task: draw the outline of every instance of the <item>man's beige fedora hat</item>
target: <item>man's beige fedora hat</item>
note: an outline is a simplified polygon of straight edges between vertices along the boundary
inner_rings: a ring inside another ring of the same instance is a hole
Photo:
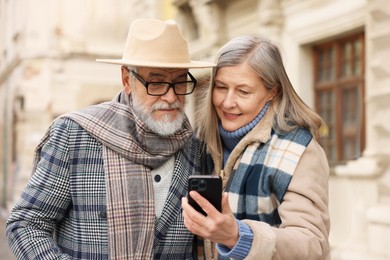
[[[148,18],[141,19],[137,19],[131,24],[127,38],[125,48],[122,59],[97,59],[98,62],[146,67],[180,68],[207,68],[216,66],[213,63],[197,61],[192,61],[190,58],[187,42],[184,38],[177,24],[172,20],[164,21]]]

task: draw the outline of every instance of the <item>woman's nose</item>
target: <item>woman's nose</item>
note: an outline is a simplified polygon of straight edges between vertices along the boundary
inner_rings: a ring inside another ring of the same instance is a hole
[[[229,107],[234,107],[236,104],[236,95],[232,92],[229,91],[226,95],[223,102],[223,106],[228,108]]]

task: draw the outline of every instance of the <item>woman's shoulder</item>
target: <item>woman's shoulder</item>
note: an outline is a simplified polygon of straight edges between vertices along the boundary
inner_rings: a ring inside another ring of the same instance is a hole
[[[298,127],[288,132],[283,132],[272,129],[272,134],[273,138],[277,138],[283,140],[293,141],[294,142],[302,145],[307,146],[313,138],[312,134],[308,129],[300,127]]]

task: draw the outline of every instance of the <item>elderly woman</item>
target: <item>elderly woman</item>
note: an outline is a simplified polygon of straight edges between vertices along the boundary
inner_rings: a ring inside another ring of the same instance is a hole
[[[208,215],[203,216],[188,204],[187,198],[183,198],[182,202],[185,224],[192,233],[205,238],[206,255],[209,259],[218,255],[218,259],[330,259],[328,238],[330,227],[328,211],[328,185],[329,167],[325,153],[317,141],[320,129],[323,125],[322,119],[303,102],[296,93],[286,73],[279,50],[276,45],[264,38],[255,36],[241,36],[231,40],[221,48],[213,74],[211,90],[206,92],[198,116],[198,136],[205,143],[214,163],[214,174],[220,174],[224,181],[224,193],[222,199],[222,212],[217,211],[209,202],[194,191],[189,194]]]

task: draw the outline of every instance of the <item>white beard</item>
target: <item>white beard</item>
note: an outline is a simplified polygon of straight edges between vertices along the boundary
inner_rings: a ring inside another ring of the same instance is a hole
[[[181,102],[177,101],[173,104],[168,104],[164,102],[158,102],[153,105],[151,109],[146,108],[133,91],[132,97],[133,103],[133,107],[134,111],[139,118],[143,120],[146,126],[153,132],[159,135],[164,136],[168,136],[173,134],[179,130],[182,126],[185,116],[183,110],[180,109],[180,112],[175,120],[172,120],[171,115],[163,115],[160,120],[153,119],[152,112],[158,109],[176,108],[180,108],[180,103]]]

